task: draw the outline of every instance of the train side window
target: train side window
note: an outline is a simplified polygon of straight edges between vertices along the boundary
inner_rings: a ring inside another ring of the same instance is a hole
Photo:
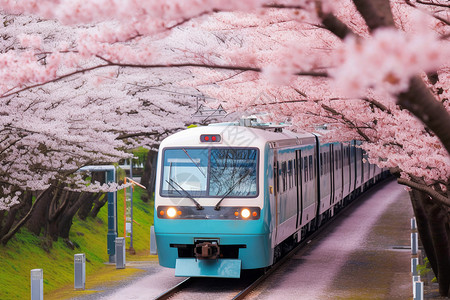
[[[298,160],[297,170],[298,174],[297,173],[298,179],[298,181],[301,185],[302,179],[302,160],[300,156]]]
[[[317,164],[317,158],[314,154],[313,159],[313,178],[318,175]]]
[[[338,168],[338,152],[336,149],[334,152],[334,160],[335,170],[339,169]]]
[[[294,184],[294,186],[297,186],[297,174],[298,170],[297,169],[297,159],[294,159],[293,162],[293,172],[294,180],[293,178]]]
[[[289,184],[289,188],[290,190],[293,186],[293,164],[291,159],[289,162],[288,160],[288,168]]]
[[[286,176],[286,162],[282,162],[282,178],[283,192],[286,191],[287,187]]]
[[[304,180],[306,183],[309,177],[308,174],[308,164],[307,157],[304,157]]]
[[[320,175],[323,175],[323,155],[324,154],[320,153]]]
[[[346,147],[344,147],[343,152],[343,166],[347,166],[348,163],[347,158],[347,154],[348,150],[347,152],[348,148]]]
[[[309,158],[309,175],[311,177],[309,177],[311,181],[313,178],[313,164],[312,155],[310,155]]]
[[[279,171],[280,173],[279,167],[279,163],[277,162],[275,163],[274,164],[274,179],[275,183],[274,181],[275,189],[275,194],[279,192]]]

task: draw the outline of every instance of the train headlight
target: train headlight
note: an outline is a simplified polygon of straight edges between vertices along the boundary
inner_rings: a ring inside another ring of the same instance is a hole
[[[251,214],[249,209],[245,208],[243,210],[242,208],[241,215],[242,217],[246,219],[251,215],[249,214]]]
[[[167,209],[167,216],[171,218],[174,218],[177,214],[177,210],[175,208],[171,207]]]

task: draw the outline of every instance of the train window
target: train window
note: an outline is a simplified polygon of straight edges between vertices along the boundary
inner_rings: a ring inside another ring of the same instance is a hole
[[[256,196],[257,192],[257,161],[258,153],[257,149],[243,149],[221,148],[211,148],[210,154],[209,194],[212,196]]]
[[[349,148],[345,147],[343,149],[343,166],[347,166],[348,162],[347,157],[348,157],[347,153],[349,152],[347,151],[348,149]]]
[[[289,184],[289,188],[290,190],[293,186],[293,164],[291,159],[289,162],[288,160],[288,168]]]
[[[282,177],[283,191],[286,191],[287,187],[286,176],[286,162],[282,162],[282,171],[281,169]]]
[[[311,154],[309,157],[309,170],[310,180],[312,180],[314,175],[313,172],[313,160]]]
[[[293,170],[294,182],[294,186],[297,186],[298,185],[297,180],[298,176],[298,172],[297,159],[294,159],[293,162],[293,166],[294,172]]]
[[[278,193],[280,191],[279,188],[279,175],[280,171],[279,168],[279,164],[277,161],[274,165],[274,174],[275,186],[276,192],[274,193]]]
[[[304,157],[304,165],[303,163],[304,169],[304,180],[306,183],[309,177],[308,174],[308,164],[307,157]]]
[[[195,197],[221,197],[225,196],[236,197],[254,197],[258,194],[257,181],[258,149],[252,148],[239,149],[233,148],[197,148],[193,149],[185,148],[179,149],[168,149],[164,150],[163,165],[164,163],[161,185],[161,196],[184,197],[188,196]]]
[[[180,193],[180,190],[185,190],[191,193],[202,194],[206,194],[207,184],[208,160],[208,151],[204,149],[167,149],[164,153],[164,164],[162,186],[163,194],[169,196],[184,196],[183,192]]]
[[[338,152],[336,149],[334,152],[334,160],[335,170],[337,170],[339,166],[338,165]]]
[[[320,153],[320,175],[323,175],[323,155],[324,154]]]
[[[297,171],[298,181],[301,185],[302,179],[302,161],[301,156],[298,160],[297,165]]]

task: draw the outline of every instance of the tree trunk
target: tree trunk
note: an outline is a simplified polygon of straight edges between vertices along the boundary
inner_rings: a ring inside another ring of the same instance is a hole
[[[94,205],[89,215],[90,217],[95,218],[97,217],[98,213],[102,207],[106,204],[107,200],[107,195],[104,193],[98,193],[97,197],[94,200]],[[103,199],[102,197],[103,195]]]
[[[412,189],[410,193],[410,197],[412,204],[413,209],[416,219],[417,227],[421,242],[423,246],[433,271],[437,277],[438,269],[436,257],[430,230],[428,216],[424,208],[424,202],[427,195],[424,193],[414,189]]]
[[[0,238],[1,238],[8,233],[13,225],[16,218],[17,213],[18,213],[20,208],[20,204],[17,204],[15,205],[9,209],[5,223],[2,226],[0,232]]]
[[[70,229],[72,225],[73,218],[81,206],[83,202],[84,202],[88,199],[87,198],[91,197],[91,193],[81,192],[83,193],[75,193],[71,195],[71,199],[70,204],[71,204],[65,212],[65,213],[61,215],[59,227],[59,236],[68,240],[69,236]]]
[[[2,237],[1,238],[0,242],[4,245],[8,244],[7,243],[23,225],[28,221],[32,214],[37,203],[38,205],[45,194],[49,189],[45,191],[44,191],[39,194],[27,213],[25,215],[17,224],[15,224],[13,228],[6,234]]]
[[[157,151],[150,150],[147,155],[144,167],[144,172],[141,178],[141,184],[145,186],[146,188],[147,193],[148,197],[143,199],[144,202],[148,202],[148,200],[152,198],[155,190],[155,186],[157,157]]]
[[[45,190],[41,196],[41,200],[37,203],[36,203],[33,211],[26,224],[29,231],[38,236],[41,232],[42,229],[46,227],[48,216],[48,208],[53,198],[57,192],[56,188],[54,186],[50,186],[47,190]]]
[[[450,251],[447,227],[448,221],[448,215],[441,205],[437,204],[430,199],[425,200],[425,210],[427,211],[430,229],[437,262],[437,269],[438,271],[436,275],[439,285],[439,292],[441,296],[449,297],[450,281]]]
[[[52,240],[57,241],[59,234],[59,220],[61,215],[64,214],[64,210],[70,207],[69,202],[70,202],[69,198],[73,192],[70,192],[66,190],[61,190],[63,191],[57,193],[53,199],[49,206],[48,218],[46,226],[46,234],[51,237]]]
[[[79,210],[78,211],[78,217],[82,220],[86,220],[90,213],[94,203],[94,201],[98,196],[98,195],[102,193],[91,193],[88,195],[86,195],[85,200],[79,205],[81,205]]]
[[[78,215],[81,220],[86,220],[87,217],[91,215],[91,211],[93,208],[93,204],[101,197],[102,193],[91,193],[85,195],[86,197],[85,198],[80,205],[81,205],[80,209],[78,211]],[[98,171],[94,172],[92,172],[92,175],[91,182],[96,182],[105,183],[106,179],[106,172]],[[95,217],[97,215],[98,211],[95,213]]]

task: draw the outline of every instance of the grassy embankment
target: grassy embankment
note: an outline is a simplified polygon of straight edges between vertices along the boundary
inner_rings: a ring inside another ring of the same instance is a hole
[[[70,234],[70,239],[75,245],[74,251],[67,247],[64,241],[60,239],[54,243],[49,253],[42,249],[42,245],[45,241],[42,236],[38,238],[23,228],[6,246],[0,246],[0,299],[30,299],[30,269],[43,269],[44,277],[44,299],[63,299],[74,293],[74,254],[85,253],[86,257],[86,291],[76,291],[76,295],[87,294],[97,292],[92,289],[95,285],[104,285],[110,282],[140,271],[141,270],[130,268],[116,270],[114,265],[107,265],[108,259],[106,238],[107,234],[107,205],[105,205],[98,214],[98,218],[94,219],[90,218],[86,221],[81,221],[75,216]],[[127,261],[138,260],[152,260],[156,258],[149,255],[150,241],[149,233],[153,220],[153,202],[144,203],[140,198],[142,190],[136,186],[134,190],[133,217],[136,222],[133,226],[134,235],[133,245],[137,255],[127,254]],[[119,191],[117,200],[118,206],[118,236],[123,237],[123,191]],[[129,238],[127,238],[127,250],[129,247]]]

